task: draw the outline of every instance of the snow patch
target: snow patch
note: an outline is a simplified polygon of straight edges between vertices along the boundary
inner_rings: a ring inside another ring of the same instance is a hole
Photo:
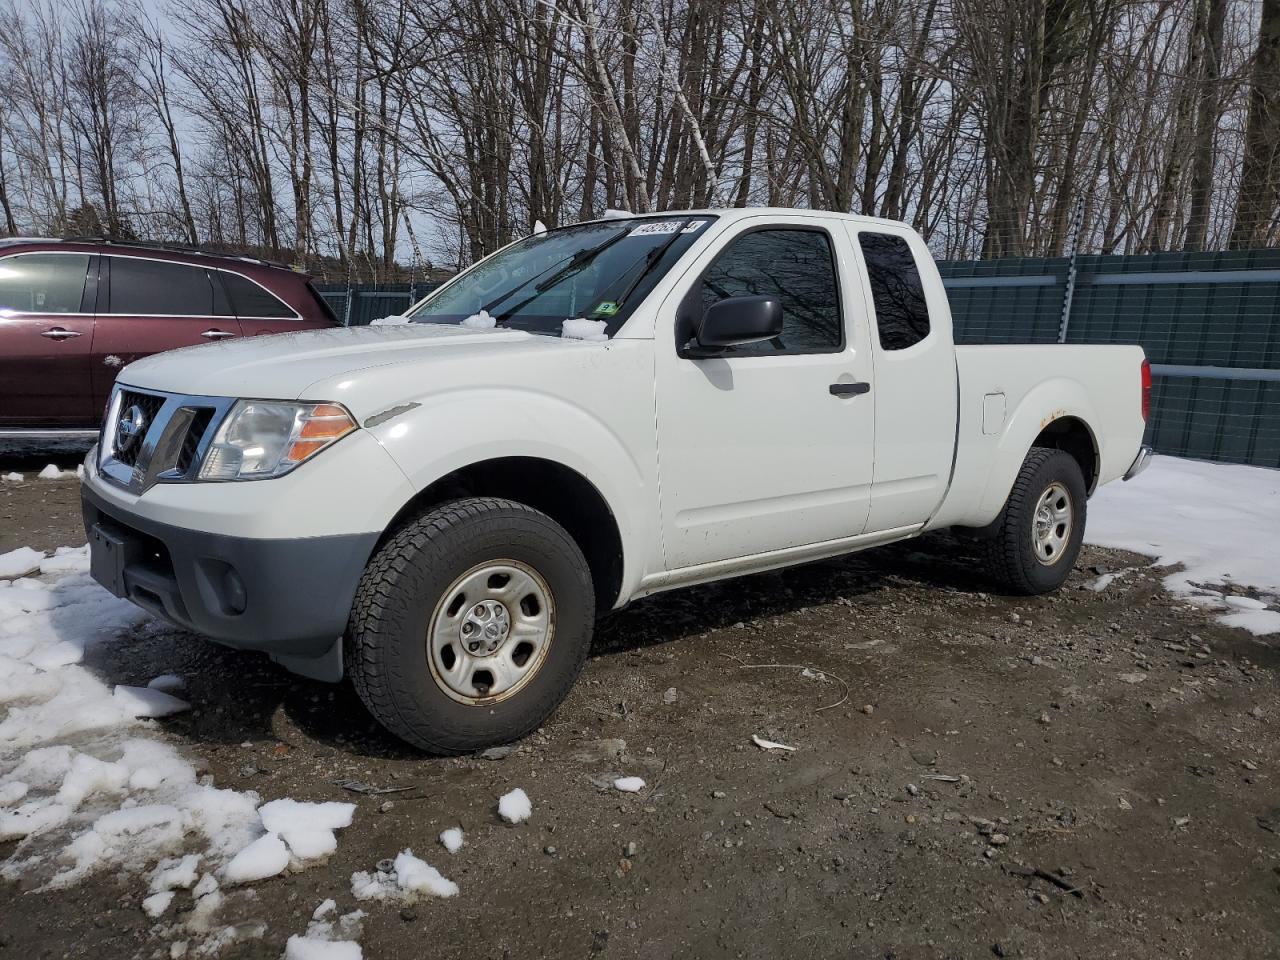
[[[465,843],[463,830],[459,827],[451,827],[441,832],[439,839],[441,843],[450,854],[455,854]]]
[[[236,854],[223,870],[223,877],[226,882],[232,884],[250,883],[278,875],[288,867],[290,860],[289,849],[278,835],[268,833],[254,840]]]
[[[118,685],[113,689],[113,698],[125,712],[136,718],[156,718],[168,716],[190,709],[190,704],[160,690],[149,687],[137,687]]]
[[[362,960],[363,956],[362,949],[359,943],[350,941],[330,941],[307,936],[291,935],[286,943],[285,960]]]
[[[327,899],[316,909],[304,935],[292,935],[286,945],[285,960],[362,960],[362,950],[357,941],[363,933],[363,921],[366,915],[362,910],[356,910],[342,916],[335,921],[323,919],[336,911],[336,903],[331,899]]]
[[[499,798],[498,811],[500,817],[509,823],[515,824],[528,819],[531,815],[532,810],[531,801],[523,789],[516,788]]]
[[[185,689],[185,682],[181,677],[171,674],[165,674],[156,677],[149,681],[147,685],[151,689],[169,693]]]
[[[145,687],[111,686],[81,664],[87,652],[147,620],[146,614],[130,603],[113,597],[89,578],[86,548],[61,548],[50,557],[27,548],[4,555],[8,565],[39,568],[39,576],[0,580],[0,841],[10,841],[0,862],[0,881],[21,881],[30,889],[59,889],[106,870],[142,883],[150,912],[174,916],[166,896],[190,888],[193,905],[172,922],[173,932],[184,932],[193,952],[209,952],[253,934],[260,924],[229,924],[219,916],[226,903],[252,900],[253,890],[223,893],[214,874],[225,870],[231,883],[298,868],[333,851],[336,830],[350,824],[355,805],[339,803],[306,804],[282,799],[263,805],[257,793],[219,789],[171,744],[148,738],[145,719],[187,706],[168,692],[181,687],[179,677],[163,674]]]
[[[2,475],[2,479],[7,482],[23,482],[25,478],[23,474],[18,472],[9,472]]]
[[[1127,550],[1156,557],[1156,567],[1182,565],[1185,569],[1165,576],[1164,587],[1193,603],[1220,610],[1220,621],[1261,635],[1280,632],[1280,597],[1280,557],[1275,544],[1280,541],[1280,470],[1155,456],[1148,470],[1131,482],[1107,484],[1091,499],[1085,541],[1101,546]],[[1207,586],[1249,586],[1272,600],[1250,607]]]
[[[492,329],[496,327],[496,318],[492,317],[486,310],[482,309],[479,312],[468,317],[461,321],[460,326],[471,329]]]
[[[592,320],[579,317],[563,321],[561,336],[567,339],[574,339],[593,342],[600,342],[609,340],[606,332],[607,322],[603,320]]]
[[[83,477],[83,465],[78,465],[73,469],[61,470],[53,463],[46,465],[37,475],[38,479],[55,480]]]
[[[408,316],[401,314],[390,315],[374,319],[370,321],[370,326],[397,325],[407,324],[411,322]]]
[[[351,893],[356,900],[402,901],[413,902],[423,895],[445,898],[455,896],[459,889],[456,883],[447,879],[436,869],[414,855],[411,849],[406,848],[393,861],[380,863],[373,872],[358,871],[351,876]]]
[[[145,914],[150,918],[155,919],[159,917],[167,910],[175,896],[171,890],[159,893],[153,894],[142,901],[142,907]]]
[[[645,782],[642,778],[634,776],[616,778],[613,782],[613,785],[618,791],[632,793],[637,793],[645,787]]]
[[[23,546],[0,555],[0,578],[11,579],[26,577],[39,571],[41,562],[44,558],[44,552]]]

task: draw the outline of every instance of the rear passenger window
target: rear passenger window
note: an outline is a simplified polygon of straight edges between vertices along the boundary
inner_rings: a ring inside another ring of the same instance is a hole
[[[0,262],[0,315],[8,313],[39,313],[64,314],[80,312],[90,256],[75,254],[29,254],[6,258]]]
[[[216,316],[212,285],[204,267],[138,258],[114,256],[110,258],[110,287],[108,312],[117,315],[199,316]]]
[[[759,354],[839,351],[844,339],[834,258],[829,237],[821,230],[776,228],[750,232],[733,241],[707,271],[702,280],[701,305],[703,311],[717,301],[731,297],[766,295],[778,297],[783,305],[783,328],[780,338],[730,348],[732,354]]]
[[[221,279],[230,299],[232,308],[237,316],[256,318],[292,318],[297,315],[293,310],[259,284],[240,275],[224,271],[219,271]]]
[[[930,328],[929,316],[918,268],[907,241],[901,236],[862,232],[858,237],[866,266],[874,304],[880,344],[883,350],[899,350],[912,346],[928,336]]]

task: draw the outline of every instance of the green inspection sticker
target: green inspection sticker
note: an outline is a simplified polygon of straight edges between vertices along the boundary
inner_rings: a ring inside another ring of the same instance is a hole
[[[602,301],[592,310],[592,315],[601,316],[614,316],[620,309],[619,304],[613,301]]]

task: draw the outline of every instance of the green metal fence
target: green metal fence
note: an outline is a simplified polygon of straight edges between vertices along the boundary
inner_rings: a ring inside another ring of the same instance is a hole
[[[1145,256],[1082,256],[940,263],[960,343],[1137,343],[1144,347],[1154,369],[1153,408],[1147,439],[1160,453],[1280,467],[1280,249],[1208,253],[1168,253]],[[343,322],[355,326],[404,310],[438,284],[425,282],[417,284],[317,285]]]
[[[1249,251],[955,262],[939,264],[950,297],[958,343],[1136,343],[1143,346],[1154,370],[1153,409],[1147,437],[1158,452],[1208,459],[1280,467],[1280,249]]]
[[[367,325],[374,319],[401,313],[423,296],[440,284],[425,281],[420,283],[356,284],[315,284],[316,288],[343,322],[351,326]]]

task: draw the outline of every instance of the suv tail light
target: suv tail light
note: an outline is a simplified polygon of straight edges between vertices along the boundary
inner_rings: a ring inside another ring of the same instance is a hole
[[[1152,379],[1150,362],[1144,358],[1141,365],[1141,412],[1144,422],[1149,421],[1151,399]]]

